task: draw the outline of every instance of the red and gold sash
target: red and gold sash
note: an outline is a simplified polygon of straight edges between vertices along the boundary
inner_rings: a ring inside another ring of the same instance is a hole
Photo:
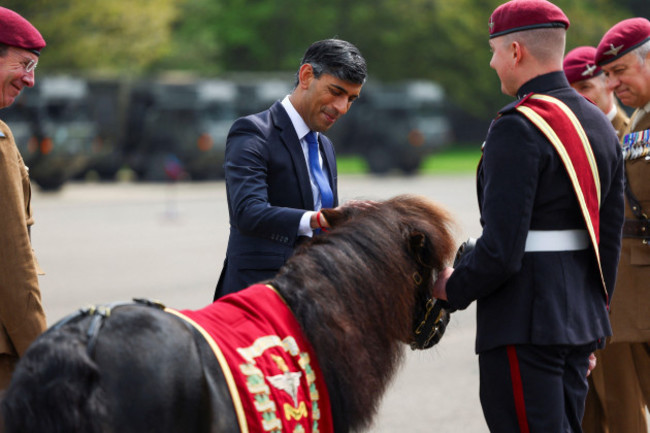
[[[597,260],[604,290],[607,296],[607,290],[602,269],[599,247],[599,212],[601,199],[600,195],[601,191],[600,180],[596,161],[587,136],[578,119],[568,106],[556,98],[546,95],[530,93],[517,104],[516,109],[529,119],[547,138],[554,147],[563,162],[571,181],[584,218],[585,222]]]
[[[192,324],[201,332],[212,347],[224,373],[233,400],[241,433],[276,433],[287,432],[318,433],[333,433],[333,425],[327,388],[315,354],[294,316],[278,293],[269,286],[257,284],[247,289],[227,296],[200,310],[168,311],[183,318]]]

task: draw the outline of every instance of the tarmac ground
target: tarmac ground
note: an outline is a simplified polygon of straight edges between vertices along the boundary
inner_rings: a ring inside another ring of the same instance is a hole
[[[200,308],[212,301],[213,292],[223,263],[228,236],[228,213],[224,182],[168,184],[126,183],[70,183],[57,193],[42,193],[35,188],[32,200],[36,222],[32,230],[33,246],[40,264],[47,274],[39,279],[49,325],[82,306],[127,300],[137,297],[157,299],[174,308]],[[478,362],[474,353],[475,311],[473,305],[466,310],[454,313],[444,338],[438,345],[427,351],[415,351],[405,348],[405,362],[384,397],[370,432],[379,433],[410,432],[487,433],[478,397]],[[351,199],[369,199],[380,200],[404,193],[420,194],[442,203],[451,211],[458,223],[457,243],[480,235],[474,176],[447,176],[379,177],[359,175],[339,176],[339,194],[342,202]]]

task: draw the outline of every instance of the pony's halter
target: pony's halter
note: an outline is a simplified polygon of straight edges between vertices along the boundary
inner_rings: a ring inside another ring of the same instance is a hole
[[[424,311],[415,315],[416,319],[414,327],[415,340],[411,345],[411,349],[427,349],[438,343],[442,337],[445,331],[450,318],[451,313],[455,310],[445,301],[434,298],[425,294],[425,306]],[[461,244],[457,251],[453,265],[454,268],[458,265],[464,255],[468,253],[474,249],[476,244],[476,238],[470,238]],[[413,279],[418,287],[423,283],[421,275],[416,271],[413,275]],[[416,255],[417,260],[421,267],[431,272],[431,267],[423,263],[418,255]]]
[[[410,345],[412,350],[421,349],[419,350],[427,349],[438,343],[443,336],[450,318],[450,312],[448,311],[446,302],[435,298],[425,293],[424,296],[419,296],[414,323],[414,340]],[[412,276],[417,289],[424,283],[424,280],[417,270]],[[433,271],[429,268],[429,272]]]
[[[89,357],[93,358],[94,349],[98,336],[100,330],[104,322],[111,314],[113,310],[119,307],[135,305],[141,305],[153,307],[163,310],[165,307],[161,302],[138,298],[134,298],[132,302],[117,302],[105,305],[94,305],[82,308],[60,320],[51,327],[47,332],[55,331],[67,324],[72,323],[87,317],[93,317],[86,332],[87,339],[87,345],[86,350]]]
[[[445,331],[450,318],[450,313],[448,310],[448,304],[444,301],[433,298],[427,290],[422,288],[425,281],[423,274],[428,276],[427,281],[433,277],[433,268],[423,260],[419,253],[415,251],[411,247],[411,253],[420,267],[411,275],[416,287],[415,291],[417,295],[413,327],[413,334],[414,340],[410,344],[411,349],[427,349],[438,343],[441,339]],[[422,242],[421,247],[425,246]]]

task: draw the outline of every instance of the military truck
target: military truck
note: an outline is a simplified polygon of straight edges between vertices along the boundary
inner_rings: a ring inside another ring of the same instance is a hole
[[[362,156],[367,162],[370,172],[377,174],[384,174],[395,169],[407,174],[413,174],[418,170],[425,157],[451,141],[452,129],[444,110],[444,93],[441,87],[434,82],[417,80],[389,83],[368,82],[362,89],[361,96],[352,106],[346,115],[339,119],[327,134],[335,143],[337,154],[352,154]]]
[[[261,74],[250,73],[248,74],[241,74],[233,81],[237,83],[238,94],[237,105],[238,117],[260,112],[269,108],[275,102],[282,99],[293,91],[293,86],[291,74]]]
[[[89,114],[88,103],[88,89],[85,80],[66,76],[50,76],[39,78],[35,87],[25,89],[13,105],[0,112],[0,117],[8,123],[15,135],[16,143],[30,171],[30,177],[42,190],[58,190],[67,181],[75,176],[84,169],[89,160],[91,149],[97,139],[96,126]]]
[[[204,80],[183,82],[162,80],[135,85],[131,92],[130,101],[123,147],[127,164],[135,171],[139,179],[154,181],[187,179],[198,180],[223,178],[223,166],[225,143],[227,132],[236,116],[235,106],[236,88],[234,84],[224,80]]]
[[[124,78],[93,76],[87,80],[90,96],[90,114],[96,127],[98,137],[91,149],[90,159],[84,171],[79,173],[78,177],[96,180],[114,180],[119,170],[125,166],[123,145],[126,132],[125,127],[132,82],[130,78]]]

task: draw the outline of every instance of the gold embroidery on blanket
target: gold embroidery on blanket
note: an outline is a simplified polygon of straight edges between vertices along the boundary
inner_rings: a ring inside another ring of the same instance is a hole
[[[287,392],[294,402],[294,407],[286,402],[283,407],[286,421],[292,420],[299,421],[309,415],[305,401],[298,403],[298,391],[300,379],[304,375],[307,382],[312,409],[312,433],[319,433],[319,421],[321,417],[319,406],[319,394],[315,383],[316,378],[310,362],[310,355],[306,352],[301,352],[295,340],[292,336],[281,339],[275,334],[258,338],[250,347],[238,348],[237,351],[247,362],[240,364],[240,369],[246,377],[246,385],[248,390],[254,398],[254,405],[261,417],[264,431],[272,433],[280,433],[283,425],[278,417],[276,402],[272,399],[269,384],[280,390]],[[256,365],[255,359],[263,355],[266,350],[271,348],[280,348],[293,357],[298,357],[297,362],[302,371],[292,372],[284,359],[271,353],[271,358],[282,374],[267,377]],[[305,431],[299,424],[293,431],[297,432]]]
[[[290,419],[299,420],[308,416],[307,408],[305,402],[301,402],[298,408],[293,407],[287,403],[284,404],[284,411],[286,420],[292,420]]]

